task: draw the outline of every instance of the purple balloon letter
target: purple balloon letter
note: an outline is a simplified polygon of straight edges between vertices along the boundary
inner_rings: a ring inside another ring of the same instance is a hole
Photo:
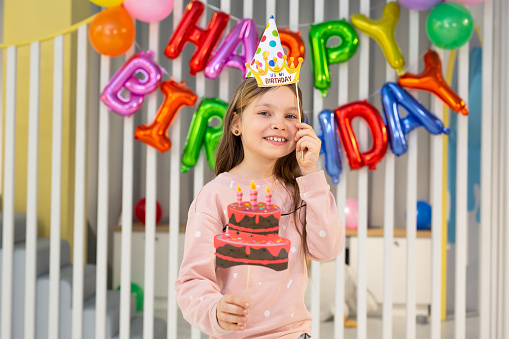
[[[161,80],[163,69],[152,60],[154,55],[152,51],[145,52],[141,51],[132,56],[115,74],[102,92],[101,99],[110,111],[128,117],[138,111],[144,100],[144,96],[154,91],[159,85]],[[129,93],[129,97],[125,98],[121,95],[124,88]],[[135,77],[140,73],[142,77]]]

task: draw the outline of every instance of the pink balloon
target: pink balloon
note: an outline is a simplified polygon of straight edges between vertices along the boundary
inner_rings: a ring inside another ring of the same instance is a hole
[[[138,111],[144,100],[144,96],[156,90],[160,83],[163,71],[161,67],[152,60],[154,54],[151,50],[146,52],[141,51],[132,56],[115,74],[110,80],[102,92],[101,99],[110,111],[127,117]],[[126,98],[121,95],[123,90],[129,91],[129,97]],[[143,75],[143,79],[134,76],[139,73]]]
[[[472,5],[480,3],[484,1],[485,0],[446,0],[443,2],[454,2],[459,3],[465,5]]]
[[[443,2],[443,0],[400,0],[398,2],[400,3],[404,6],[410,9],[417,10],[427,10],[431,9],[437,5],[439,3]]]
[[[123,5],[126,10],[135,18],[141,21],[148,22],[157,22],[162,20],[166,18],[171,12],[173,8],[174,0],[124,0]]]
[[[357,200],[351,199],[346,199],[345,208],[344,207],[345,215],[345,225],[346,229],[349,229],[356,230],[358,226],[358,204]]]
[[[245,62],[251,62],[251,59],[255,54],[258,41],[256,23],[251,19],[241,19],[231,31],[228,36],[224,38],[215,52],[208,62],[205,69],[205,74],[209,79],[213,79],[217,78],[224,68],[227,67],[237,68],[243,72],[243,76],[245,76],[247,70],[245,66]],[[242,42],[242,53],[237,55],[236,51],[238,47]]]

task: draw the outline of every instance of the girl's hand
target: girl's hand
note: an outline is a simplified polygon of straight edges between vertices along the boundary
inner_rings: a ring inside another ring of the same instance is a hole
[[[318,171],[317,167],[321,146],[321,142],[311,126],[305,123],[299,123],[296,125],[299,129],[296,134],[295,139],[297,141],[296,148],[296,155],[297,159],[302,175],[307,175]]]
[[[219,324],[223,329],[233,331],[241,331],[245,329],[245,325],[247,321],[248,310],[250,306],[245,300],[240,297],[232,295],[224,295],[219,302],[217,306],[216,313],[217,319]]]

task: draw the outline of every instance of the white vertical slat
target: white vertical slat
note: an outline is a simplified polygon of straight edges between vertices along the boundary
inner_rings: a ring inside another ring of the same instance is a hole
[[[384,265],[383,298],[383,339],[391,339],[393,335],[393,252],[394,230],[395,189],[395,165],[396,155],[388,148],[385,157],[384,204]],[[394,70],[387,61],[386,64],[386,82],[394,81]],[[387,0],[388,4],[392,0]]]
[[[491,338],[489,325],[490,313],[490,293],[490,265],[491,220],[491,185],[492,181],[491,172],[492,155],[491,151],[492,141],[492,98],[493,64],[492,60],[493,50],[493,0],[485,0],[484,5],[483,32],[482,86],[482,123],[481,146],[481,220],[479,233],[480,241],[480,256],[479,260],[480,266],[479,277],[479,337],[485,336]]]
[[[59,322],[59,297],[60,275],[60,237],[61,222],[60,218],[61,206],[62,141],[63,95],[63,36],[60,35],[54,38],[53,90],[52,147],[51,199],[50,243],[49,298],[49,315],[48,338],[58,338]]]
[[[457,121],[457,164],[456,168],[459,169],[456,175],[456,245],[455,286],[455,338],[465,338],[466,332],[466,266],[467,244],[467,228],[468,222],[467,199],[468,153],[468,117],[458,114]],[[469,46],[468,43],[459,49],[458,64],[458,94],[468,105],[469,67]]]
[[[108,247],[108,216],[109,212],[108,208],[109,184],[109,145],[110,113],[104,104],[100,102],[99,113],[98,173],[97,208],[97,251],[96,284],[96,320],[95,339],[105,339],[106,329],[106,309],[107,269],[108,257],[107,259]],[[101,91],[109,82],[110,74],[110,58],[106,56],[102,55],[100,61],[100,87]]]
[[[170,197],[169,210],[174,212],[169,214],[169,269],[168,300],[167,339],[177,338],[177,303],[174,288],[175,281],[177,280],[179,268],[179,263],[178,259],[179,255],[179,221],[180,201],[180,177],[181,127],[181,118],[178,113],[170,127],[170,138],[172,142],[172,146],[170,150]],[[183,0],[175,0],[173,11],[173,29],[176,29],[182,17],[183,7]],[[172,76],[179,82],[182,78],[182,58],[177,58],[172,60]]]
[[[13,264],[12,260],[13,256],[14,228],[14,191],[15,169],[15,138],[16,116],[16,88],[17,80],[16,76],[17,64],[17,51],[16,47],[12,46],[7,48],[6,87],[5,118],[5,142],[4,165],[4,183],[2,201],[3,199],[3,228],[2,251],[2,278],[1,333],[1,339],[10,339],[12,334],[12,310]]]
[[[276,0],[266,0],[266,15],[265,19],[267,22],[271,15],[275,15],[274,16],[277,20],[276,15]]]
[[[85,201],[86,197],[85,192],[86,168],[86,155],[87,87],[87,56],[88,52],[87,31],[87,25],[83,25],[78,30],[77,55],[76,112],[75,151],[75,181],[74,214],[74,235],[73,286],[72,309],[72,338],[77,339],[82,339],[83,326],[82,322],[83,316],[84,265],[84,253],[85,221]]]
[[[366,254],[367,246],[367,228],[368,206],[368,168],[364,167],[358,170],[358,264],[358,277],[357,300],[358,309],[357,310],[357,338],[362,339],[367,339],[367,315],[366,302],[367,274],[366,270],[367,258]],[[370,38],[365,34],[359,34],[359,77],[359,98],[368,98],[369,94],[369,50]],[[365,151],[368,147],[368,132],[367,127],[362,120],[359,129],[359,148]],[[370,0],[360,0],[360,13],[370,17]]]
[[[321,283],[321,266],[319,262],[311,261],[311,278],[313,282],[312,286],[311,301],[311,312],[313,319],[311,329],[313,336],[319,338],[320,336],[320,295],[321,291],[320,287]],[[319,115],[323,108],[323,100],[318,89],[314,89],[313,94],[313,123],[312,125],[316,133],[320,134]],[[324,21],[324,0],[316,0],[314,3],[314,22],[320,22]],[[320,160],[318,164],[320,170],[320,164]]]
[[[200,151],[200,155],[197,160],[194,170],[193,182],[194,192],[195,199],[204,185],[204,174],[205,168],[207,164],[206,159],[205,149],[203,147]],[[204,72],[200,72],[196,74],[196,89],[195,93],[200,101],[205,96],[205,77]],[[207,0],[202,1],[205,5],[204,12],[200,18],[199,23],[200,27],[207,27]],[[192,327],[192,338],[200,338],[197,336],[200,332],[196,329]],[[222,72],[226,74],[226,78],[228,73],[226,69]],[[223,35],[226,36],[227,32]]]
[[[246,18],[253,18],[253,0],[244,0],[243,3],[243,17]],[[249,56],[248,57],[249,59]]]
[[[501,271],[500,271],[503,276],[503,284],[502,288],[504,297],[501,301],[503,313],[500,320],[502,324],[502,330],[500,333],[500,338],[507,338],[509,335],[509,273],[509,251],[506,247],[509,242],[509,232],[507,228],[509,217],[509,180],[507,180],[507,173],[509,173],[509,158],[507,155],[509,148],[509,138],[505,135],[504,151],[505,155],[504,178],[505,182],[504,191],[503,208],[505,212],[504,217],[504,221],[502,225],[503,229],[503,239],[501,239],[502,247],[505,250],[501,250],[500,256],[504,264]],[[509,105],[509,95],[507,76],[509,73],[509,68],[506,63],[501,72],[505,81],[505,86],[502,87],[504,91],[504,100],[502,104],[505,109],[502,111],[505,116],[505,111]],[[502,45],[503,47],[504,58],[506,61],[509,54],[509,45],[507,42],[507,37]],[[503,17],[505,18],[509,12],[509,5],[504,1]],[[506,116],[504,129],[506,135],[509,125],[509,120]],[[505,32],[509,28],[506,21],[501,29]]]
[[[491,153],[492,137],[493,103],[492,105],[493,96],[492,92],[493,82],[493,0],[486,0],[484,3],[483,34],[482,85],[482,114],[481,151],[481,220],[479,234],[479,303],[479,338],[490,338],[490,319],[491,315],[490,310],[490,261],[491,225],[491,191],[492,181],[490,177],[491,171],[492,154]]]
[[[345,259],[346,251],[344,248],[340,255],[336,260],[336,280],[335,307],[334,328],[334,338],[339,339],[344,339],[344,316],[345,312],[344,308],[345,292]],[[345,235],[346,230],[346,220],[345,213],[347,186],[347,170],[348,168],[345,154],[343,151],[341,162],[342,160],[343,170],[339,177],[340,183],[337,185],[336,192],[337,207],[340,215],[341,226]],[[348,67],[348,63],[344,62],[339,65],[338,86],[338,107],[348,103],[348,82],[349,76]],[[339,4],[339,18],[349,18],[349,0],[341,0]]]
[[[431,260],[432,264],[431,269],[431,326],[430,339],[440,338],[441,324],[441,304],[442,282],[442,231],[443,199],[443,157],[444,135],[431,136],[432,161],[431,174],[431,187],[433,188],[431,194],[431,205],[433,209],[432,218],[432,256]],[[433,106],[433,111],[439,120],[443,120],[443,111],[444,103],[434,95],[432,98]],[[436,49],[439,56],[440,60],[445,61],[444,52],[440,49]]]
[[[4,102],[4,67],[0,67],[0,79],[3,79],[0,82],[0,110],[3,114]],[[0,159],[3,159],[4,151],[3,145],[4,133],[4,117],[2,113],[0,120]],[[3,192],[3,168],[0,164],[0,192]],[[0,65],[4,65],[4,49],[0,49]],[[0,33],[0,38],[3,42],[3,38]]]
[[[407,256],[406,265],[406,338],[416,338],[416,254],[415,250],[416,246],[417,194],[417,173],[418,135],[417,131],[409,132],[408,139],[407,191],[406,222]],[[419,12],[414,10],[409,10],[409,60],[410,64],[418,64],[419,52]],[[417,92],[413,92],[413,96],[417,96]]]
[[[498,255],[499,221],[499,181],[500,136],[501,114],[494,114],[492,124],[492,137],[491,150],[492,154],[491,173],[493,181],[490,185],[492,203],[490,207],[491,215],[492,220],[490,224],[492,228],[491,236],[490,275],[490,331],[491,337],[496,338],[497,314],[497,304],[499,297],[497,288],[498,278],[497,268],[499,259]],[[503,81],[500,72],[497,71],[493,73],[493,102],[493,112],[501,112],[500,101]],[[493,46],[493,59],[494,65],[493,69],[499,70],[504,60],[501,55],[501,30],[498,29],[493,31],[495,43]],[[500,1],[493,2],[494,10],[493,27],[500,27],[502,23],[502,14],[500,8]]]
[[[36,258],[37,236],[37,198],[38,192],[37,188],[38,182],[37,178],[38,162],[39,115],[40,65],[40,42],[32,42],[30,50],[29,118],[28,145],[27,178],[27,211],[26,244],[25,289],[25,319],[24,330],[25,338],[35,338],[35,308],[36,286]]]
[[[154,292],[155,260],[156,198],[157,186],[156,188],[157,172],[157,149],[147,145],[146,180],[146,207],[145,240],[144,295],[144,307],[143,326],[144,338],[153,338],[154,326],[153,328],[154,318]],[[149,49],[154,52],[154,61],[158,63],[159,45],[159,22],[154,22],[149,24]],[[155,118],[157,110],[157,91],[148,95],[147,116],[147,123],[150,124]]]
[[[122,209],[121,250],[121,265],[120,292],[121,296],[120,305],[120,329],[119,331],[120,339],[130,339],[131,297],[131,261],[132,257],[131,252],[132,240],[133,184],[133,175],[134,115],[131,116],[123,118],[124,125],[123,136],[123,155],[122,178]],[[134,54],[134,43],[125,54],[126,63]]]

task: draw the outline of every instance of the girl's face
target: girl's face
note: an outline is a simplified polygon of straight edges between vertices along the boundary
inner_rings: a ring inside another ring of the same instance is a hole
[[[240,117],[232,125],[232,131],[236,129],[240,130],[244,152],[245,159],[255,160],[265,160],[274,161],[287,155],[295,149],[296,143],[294,139],[298,129],[296,126],[299,116],[297,108],[297,102],[296,95],[289,86],[281,86],[266,92],[247,106]]]

